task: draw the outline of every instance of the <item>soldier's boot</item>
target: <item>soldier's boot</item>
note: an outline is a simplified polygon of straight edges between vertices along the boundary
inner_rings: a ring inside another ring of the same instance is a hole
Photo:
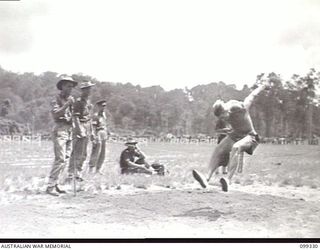
[[[55,189],[58,193],[63,194],[67,193],[67,192],[63,190],[58,187],[58,184],[56,184],[55,187]]]
[[[85,180],[81,177],[77,176],[76,179],[77,181],[82,182]]]
[[[69,175],[66,180],[66,182],[70,184],[71,183],[73,182],[74,176],[73,174],[69,174]],[[76,181],[77,181],[81,182],[85,180],[79,175],[76,175],[75,177]]]
[[[222,189],[222,191],[227,192],[228,192],[228,184],[226,179],[222,177],[220,180],[221,185]]]
[[[103,176],[104,176],[104,174],[101,169],[97,169],[96,172],[96,174]]]
[[[55,185],[54,187],[50,187],[48,186],[46,190],[46,193],[53,196],[57,196],[55,197],[59,196],[59,194],[55,192],[54,188],[55,190]]]

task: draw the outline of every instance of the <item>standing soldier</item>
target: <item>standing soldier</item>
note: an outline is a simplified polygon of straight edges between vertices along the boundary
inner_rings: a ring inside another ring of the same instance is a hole
[[[82,82],[80,85],[81,93],[81,97],[77,98],[73,106],[73,148],[70,161],[69,170],[69,175],[68,180],[70,181],[74,178],[79,181],[84,181],[81,177],[81,173],[83,169],[83,164],[87,157],[87,148],[88,142],[91,136],[93,136],[92,131],[92,126],[91,122],[90,113],[92,109],[92,105],[89,99],[91,92],[91,87],[96,85],[90,82]]]
[[[92,124],[94,137],[92,141],[92,148],[90,160],[89,165],[89,171],[92,172],[95,170],[97,174],[98,173],[102,175],[101,168],[105,159],[106,143],[108,135],[107,122],[106,113],[105,115],[106,100],[101,100],[95,103],[98,109],[97,113],[94,114],[92,120]]]
[[[51,103],[51,111],[55,124],[52,137],[54,148],[55,159],[49,177],[48,188],[47,186],[46,193],[57,197],[60,193],[66,193],[58,187],[58,182],[60,174],[67,163],[68,158],[69,159],[71,150],[72,134],[72,107],[74,100],[71,94],[72,89],[78,84],[70,77],[65,77],[58,82],[56,86],[60,92],[53,100]]]

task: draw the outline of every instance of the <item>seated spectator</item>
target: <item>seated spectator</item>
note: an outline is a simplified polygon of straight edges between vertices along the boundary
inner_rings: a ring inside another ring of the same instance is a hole
[[[146,156],[137,146],[138,142],[132,139],[129,139],[124,145],[128,147],[123,151],[122,152],[120,158],[120,162],[121,174],[130,174],[139,173],[151,175],[154,174],[164,175],[165,171],[164,170],[164,166],[160,164],[153,164],[149,165],[146,161]]]

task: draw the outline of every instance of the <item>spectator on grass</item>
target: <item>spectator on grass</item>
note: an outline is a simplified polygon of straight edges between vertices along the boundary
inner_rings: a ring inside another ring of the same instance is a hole
[[[249,113],[249,109],[255,97],[266,88],[270,86],[270,79],[268,83],[263,82],[259,87],[254,90],[247,96],[243,102],[231,100],[226,103],[221,100],[216,101],[213,106],[215,116],[219,118],[225,117],[225,118],[231,126],[232,130],[217,146],[214,151],[210,160],[208,179],[206,179],[201,173],[196,170],[193,170],[193,175],[203,188],[207,187],[209,181],[212,175],[224,160],[224,157],[230,154],[230,158],[228,166],[229,174],[228,178],[229,180],[229,184],[223,176],[220,180],[222,190],[226,192],[228,191],[228,185],[231,184],[231,180],[237,168],[238,172],[242,172],[243,160],[243,153],[246,152],[251,155],[257,146],[259,141],[259,137],[253,126],[253,124]]]
[[[164,166],[159,164],[155,164],[149,165],[146,160],[146,155],[137,146],[138,142],[132,139],[128,139],[124,146],[128,146],[127,147],[124,151],[123,150],[120,156],[120,162],[121,174],[132,174],[139,173],[151,175],[154,174],[164,175]]]
[[[93,135],[94,135],[92,139],[92,148],[91,155],[89,163],[89,171],[92,172],[94,171],[99,174],[102,175],[101,169],[105,159],[106,143],[109,134],[107,126],[107,120],[105,112],[106,104],[106,100],[99,100],[96,104],[98,111],[93,115],[92,120]]]
[[[59,176],[67,163],[70,156],[71,151],[72,133],[72,106],[74,102],[74,99],[71,95],[72,89],[78,84],[70,77],[66,77],[57,82],[56,88],[61,92],[55,97],[51,103],[51,113],[53,117],[55,124],[52,135],[52,139],[54,146],[54,163],[50,172],[48,186],[45,192],[51,195],[57,196],[61,193],[66,193],[58,187]]]

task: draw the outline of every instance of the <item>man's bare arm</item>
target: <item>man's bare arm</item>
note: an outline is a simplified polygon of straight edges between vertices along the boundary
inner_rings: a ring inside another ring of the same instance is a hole
[[[136,152],[139,154],[141,159],[146,159],[146,154],[142,151],[140,149],[137,145],[136,148]]]
[[[249,109],[253,102],[256,96],[260,94],[259,93],[263,91],[267,86],[266,84],[263,84],[261,85],[257,88],[252,91],[245,99],[243,102],[245,108],[248,109]]]

